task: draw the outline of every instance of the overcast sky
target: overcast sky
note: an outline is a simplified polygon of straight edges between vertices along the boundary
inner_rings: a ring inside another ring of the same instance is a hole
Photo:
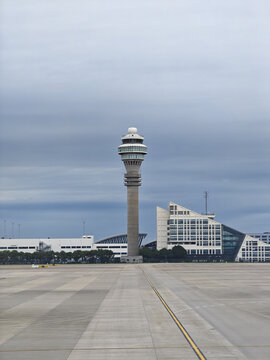
[[[270,232],[270,0],[140,0],[136,1],[116,0],[1,0],[1,83],[0,88],[1,110],[1,235],[12,236],[18,236],[18,224],[21,224],[21,237],[78,237],[82,235],[84,221],[87,233],[94,235],[96,240],[110,235],[126,232],[126,189],[123,184],[124,167],[117,153],[117,148],[129,126],[135,126],[145,139],[149,152],[142,166],[142,186],[140,190],[140,230],[148,233],[148,240],[156,239],[155,206],[166,207],[170,200],[200,213],[204,210],[203,191],[209,190],[209,210],[216,212],[216,220],[244,232]]]

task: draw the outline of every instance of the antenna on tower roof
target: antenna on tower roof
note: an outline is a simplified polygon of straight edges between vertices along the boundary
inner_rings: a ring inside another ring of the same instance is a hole
[[[4,222],[3,236],[3,238],[6,238],[6,219],[4,219],[3,224]]]
[[[84,220],[83,223],[83,236],[86,235],[85,228],[85,226],[86,222]]]
[[[11,233],[11,237],[14,238],[14,222],[12,222]]]
[[[205,215],[209,214],[208,213],[208,202],[209,192],[208,191],[204,191],[205,205]]]

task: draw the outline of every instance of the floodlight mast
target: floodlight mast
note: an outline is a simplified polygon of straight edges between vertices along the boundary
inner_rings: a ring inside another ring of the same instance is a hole
[[[126,170],[124,182],[125,186],[127,186],[127,220],[128,256],[135,257],[139,255],[139,245],[138,241],[139,229],[139,210],[138,191],[138,187],[141,186],[141,174],[139,173],[141,164],[144,159],[144,157],[147,153],[147,147],[143,143],[144,137],[137,133],[137,128],[132,127],[128,129],[128,134],[121,138],[122,144],[118,148],[118,152],[121,157],[121,159],[124,163]]]

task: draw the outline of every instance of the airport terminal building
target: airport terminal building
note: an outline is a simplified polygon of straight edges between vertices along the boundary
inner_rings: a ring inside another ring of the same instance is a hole
[[[159,250],[163,248],[170,249],[177,245],[183,246],[186,250],[189,257],[195,260],[239,261],[258,262],[270,261],[270,245],[256,238],[238,231],[216,221],[214,214],[200,214],[175,203],[170,202],[168,206],[168,210],[157,207],[157,249]]]
[[[6,250],[11,251],[15,250],[19,252],[24,252],[33,253],[37,251],[72,252],[79,250],[84,251],[96,250],[100,249],[113,251],[115,259],[127,255],[127,234],[120,234],[112,236],[100,240],[94,243],[94,235],[86,235],[80,238],[59,238],[33,239],[21,238],[17,239],[13,238],[9,239],[5,238],[0,239],[0,251],[4,251]],[[138,237],[139,247],[143,240],[147,235],[147,233],[140,233]]]

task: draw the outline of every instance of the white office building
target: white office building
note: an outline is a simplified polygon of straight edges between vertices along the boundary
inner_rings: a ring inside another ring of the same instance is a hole
[[[261,262],[270,261],[270,244],[268,244],[260,240],[250,236],[251,235],[246,235],[244,240],[240,248],[235,260],[238,261],[244,261],[255,262],[259,261]]]
[[[188,255],[196,259],[232,261],[270,261],[270,246],[260,240],[240,232],[216,221],[214,214],[200,214],[175,203],[170,202],[168,206],[168,210],[157,207],[157,250],[164,248],[171,249],[175,246],[180,245],[186,249]]]

